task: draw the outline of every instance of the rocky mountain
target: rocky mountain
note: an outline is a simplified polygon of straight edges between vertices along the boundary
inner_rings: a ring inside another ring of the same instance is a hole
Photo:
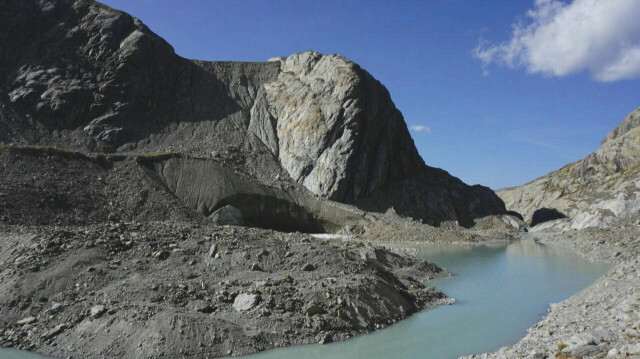
[[[132,16],[90,0],[0,0],[0,285],[0,347],[24,349],[56,357],[227,357],[296,344],[338,341],[387,326],[425,308],[453,302],[423,282],[450,273],[407,253],[396,253],[372,245],[368,240],[480,240],[487,226],[516,231],[521,224],[505,214],[504,203],[488,187],[469,186],[443,170],[427,166],[417,152],[403,118],[384,86],[358,65],[339,55],[324,55],[309,51],[260,63],[198,61],[178,57],[171,46]]]
[[[539,225],[538,228],[579,229],[590,227],[603,228],[640,210],[640,108],[631,113],[613,130],[603,139],[598,150],[581,160],[550,173],[523,186],[498,192],[499,196],[503,199],[508,209],[519,212],[534,225],[554,219],[560,220]]]
[[[449,219],[470,226],[477,217],[504,212],[504,205],[489,188],[468,186],[444,171],[427,167],[417,152],[400,111],[396,109],[386,88],[361,67],[339,55],[324,55],[311,51],[273,59],[263,63],[189,61],[176,55],[172,47],[138,20],[122,12],[93,1],[83,0],[22,1],[10,0],[0,4],[0,143],[24,146],[53,146],[86,153],[116,153],[131,155],[178,153],[185,156],[213,159],[266,185],[275,186],[284,181],[326,199],[354,204],[364,209],[383,212],[393,207],[399,213],[434,224]],[[214,202],[205,215],[221,206]]]

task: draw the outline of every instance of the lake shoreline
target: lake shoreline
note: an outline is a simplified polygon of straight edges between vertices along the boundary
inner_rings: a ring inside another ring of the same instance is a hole
[[[525,335],[526,329],[540,320],[549,303],[567,298],[587,286],[606,272],[611,265],[600,263],[592,263],[566,249],[549,247],[529,239],[508,242],[489,242],[485,244],[418,244],[418,256],[456,273],[453,277],[431,281],[426,285],[432,285],[456,301],[455,305],[436,308],[418,313],[385,329],[330,345],[318,345],[300,346],[272,350],[248,357],[252,359],[294,359],[298,358],[317,359],[331,358],[342,359],[384,359],[392,357],[400,357],[409,359],[432,358],[456,358],[460,355],[498,349],[503,345],[515,343]],[[509,318],[499,315],[505,311],[515,311]],[[525,278],[527,285],[520,284]],[[484,330],[476,331],[481,326]]]
[[[339,341],[391,325],[421,310],[452,303],[444,294],[423,284],[426,280],[449,275],[447,271],[413,256],[397,254],[366,242],[318,239],[304,233],[288,233],[244,227],[166,223],[113,223],[87,226],[0,226],[0,302],[5,303],[0,308],[0,347],[18,348],[56,357],[180,357],[184,356],[213,357],[248,354],[279,347],[301,344]]]
[[[530,328],[526,336],[514,345],[501,348],[495,352],[461,357],[467,359],[510,358],[589,358],[593,357],[622,358],[640,356],[640,345],[637,340],[640,335],[640,274],[638,270],[640,263],[638,258],[640,242],[634,235],[638,230],[634,226],[628,227],[605,229],[588,229],[571,232],[534,232],[526,235],[546,245],[571,249],[588,260],[613,263],[613,267],[602,277],[586,288],[566,300],[551,305],[548,313],[544,319]]]
[[[395,253],[404,258],[415,258],[418,248],[444,243],[463,246],[478,245],[498,246],[527,237],[549,246],[557,246],[569,249],[590,260],[614,263],[615,267],[603,277],[585,289],[559,304],[552,305],[549,313],[543,320],[532,327],[526,337],[513,346],[503,348],[497,352],[472,356],[468,358],[506,358],[551,357],[569,351],[580,353],[586,349],[593,350],[592,346],[572,336],[577,335],[586,337],[600,331],[586,322],[606,323],[599,317],[589,316],[578,322],[570,324],[571,318],[580,317],[585,307],[598,308],[598,312],[608,313],[610,317],[617,319],[622,309],[612,312],[602,309],[618,302],[622,305],[626,305],[634,298],[624,294],[623,288],[635,272],[631,269],[638,263],[633,259],[635,250],[622,253],[623,247],[615,247],[602,244],[602,234],[585,233],[571,234],[545,233],[509,234],[494,240],[485,234],[481,236],[474,234],[474,240],[435,241],[369,240],[360,237],[343,239],[339,241],[333,239],[325,240],[312,239],[306,235],[295,234],[291,239],[286,239],[290,234],[237,227],[227,228],[218,233],[222,240],[231,235],[264,235],[268,237],[284,237],[286,242],[301,242],[300,251],[314,241],[345,249],[356,249],[365,259],[379,250],[388,253]],[[290,333],[287,340],[279,344],[275,342],[271,345],[263,342],[261,351],[271,348],[318,342],[326,336],[320,330],[319,334],[305,335]],[[39,347],[31,347],[35,351],[60,357],[96,354],[95,348],[75,349],[71,351],[61,350],[56,346],[43,350]],[[614,349],[621,353],[629,352],[629,342],[619,335],[615,338],[607,336],[606,343],[595,347],[602,351]],[[218,356],[245,354],[256,352],[255,340],[242,342],[241,336],[235,346],[236,350],[226,349],[218,351]],[[448,304],[452,302],[436,292],[430,292],[431,301],[425,301],[413,311],[395,319],[391,323],[406,317],[420,310],[443,304]],[[368,333],[370,330],[355,331],[342,335],[338,332],[331,333],[331,341],[341,341],[353,336]],[[454,238],[460,238],[462,230],[438,233],[441,239],[448,233]],[[438,277],[433,273],[423,273],[423,278],[415,270],[412,277],[422,279]],[[207,247],[200,250],[205,251],[211,242],[197,244],[197,247]],[[262,317],[262,323],[275,322],[272,318]],[[640,283],[636,276],[634,288],[640,288]],[[73,339],[65,339],[66,346],[72,345]],[[614,295],[604,296],[612,287]],[[568,328],[561,331],[548,328]],[[381,329],[389,324],[372,329]],[[250,285],[248,294],[254,289]],[[100,354],[106,358],[110,355]]]

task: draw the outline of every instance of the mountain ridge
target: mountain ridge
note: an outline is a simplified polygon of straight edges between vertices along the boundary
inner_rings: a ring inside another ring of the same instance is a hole
[[[623,121],[606,135],[596,151],[579,160],[521,186],[497,193],[505,203],[508,209],[520,212],[527,220],[531,220],[537,210],[546,208],[555,209],[568,218],[563,219],[559,216],[552,216],[547,219],[561,219],[553,223],[548,223],[539,228],[547,228],[555,226],[559,229],[580,229],[590,227],[605,228],[617,221],[625,218],[640,209],[640,198],[638,190],[640,182],[640,107],[626,116]]]
[[[490,189],[468,186],[444,171],[430,170],[419,155],[401,113],[396,109],[386,88],[358,65],[339,55],[324,55],[309,51],[261,63],[188,60],[176,55],[171,45],[152,32],[139,20],[98,3],[88,1],[9,1],[0,11],[0,52],[10,55],[0,58],[0,143],[59,146],[87,152],[139,154],[158,152],[170,152],[217,158],[265,183],[273,182],[274,178],[287,178],[318,196],[383,212],[394,205],[376,200],[377,193],[393,191],[398,197],[395,210],[435,225],[447,219],[471,226],[475,218],[504,213],[504,206]],[[392,188],[409,179],[414,182],[411,187],[421,188],[417,200],[414,193]],[[415,200],[432,204],[401,208]]]

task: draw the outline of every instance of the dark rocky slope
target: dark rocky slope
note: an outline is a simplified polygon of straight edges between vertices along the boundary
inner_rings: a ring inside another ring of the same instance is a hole
[[[394,205],[397,212],[436,224],[443,220],[455,220],[470,226],[475,218],[505,212],[502,203],[489,189],[468,186],[443,171],[427,167],[418,154],[400,112],[395,108],[387,90],[362,68],[341,56],[307,52],[262,63],[192,61],[177,56],[170,45],[129,15],[92,1],[30,1],[4,1],[0,9],[0,143],[58,146],[86,152],[115,152],[135,154],[169,152],[214,158],[264,184],[270,185],[276,178],[300,184],[316,195],[341,202],[355,203],[369,210],[385,211]]]
[[[443,294],[422,284],[426,278],[447,275],[446,271],[420,260],[358,243],[331,243],[298,233],[284,233],[250,228],[149,221],[142,223],[110,223],[76,226],[0,226],[0,346],[26,349],[61,358],[199,358],[246,354],[275,347],[304,343],[331,342],[387,326],[423,308],[448,303]]]
[[[126,221],[169,221],[203,223],[215,211],[231,203],[238,208],[249,226],[313,233],[336,232],[347,226],[360,229],[366,222],[365,213],[352,207],[314,197],[304,189],[286,185],[266,186],[247,178],[214,160],[173,155],[133,156],[118,155],[106,156],[102,155],[88,156],[77,152],[63,151],[55,148],[13,147],[0,148],[0,212],[0,220],[6,224],[27,225],[70,224],[74,225]]]

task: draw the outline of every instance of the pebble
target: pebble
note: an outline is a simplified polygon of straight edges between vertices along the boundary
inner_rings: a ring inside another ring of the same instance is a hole
[[[90,309],[90,313],[91,317],[96,318],[98,318],[105,314],[107,310],[106,309],[104,305],[95,305]]]
[[[320,305],[316,302],[314,301],[310,301],[305,304],[305,305],[303,309],[303,313],[307,316],[312,316],[324,313],[324,311]]]
[[[218,251],[218,247],[216,243],[213,243],[210,248],[208,254],[209,257],[215,257],[217,255]]]
[[[302,267],[303,272],[304,271],[312,271],[316,269],[314,265],[310,263],[308,263],[306,264]]]
[[[59,324],[59,325],[55,327],[51,330],[45,333],[44,333],[42,337],[46,339],[50,339],[56,336],[61,333],[66,329],[66,325],[64,324]]]
[[[153,257],[154,257],[160,260],[164,260],[168,258],[170,256],[170,252],[169,252],[165,250],[161,250],[153,253]]]
[[[262,267],[257,263],[253,263],[250,268],[251,271],[263,271]]]
[[[15,323],[21,325],[30,324],[36,321],[37,320],[36,317],[32,316],[31,316],[24,318]]]
[[[246,311],[251,309],[255,307],[259,302],[261,298],[259,294],[254,294],[242,293],[237,296],[234,300],[233,305],[234,310],[239,311]]]

